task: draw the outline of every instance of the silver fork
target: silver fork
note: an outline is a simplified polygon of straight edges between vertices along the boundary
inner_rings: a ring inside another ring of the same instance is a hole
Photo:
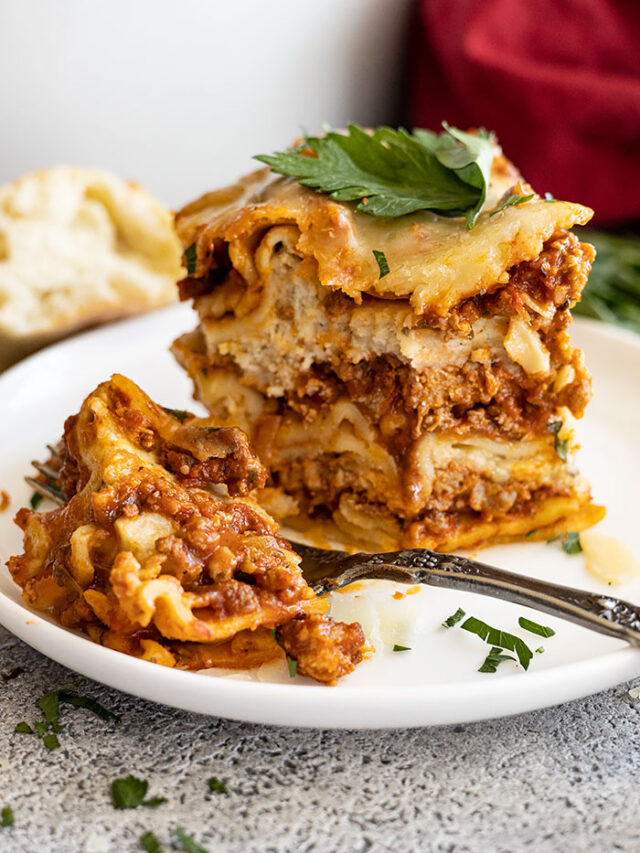
[[[349,554],[343,551],[322,549],[291,541],[290,545],[300,556],[303,576],[316,594],[323,595],[364,579],[383,579],[411,585],[422,584],[480,594],[533,608],[573,622],[602,634],[622,639],[635,646],[640,646],[640,606],[614,597],[564,586],[503,570],[469,558],[422,549],[416,549],[374,554],[368,553]],[[47,482],[26,476],[25,481],[39,494],[62,506],[67,500],[57,485],[57,471],[47,465],[34,460],[33,465]],[[57,455],[56,449],[47,445],[53,456]]]

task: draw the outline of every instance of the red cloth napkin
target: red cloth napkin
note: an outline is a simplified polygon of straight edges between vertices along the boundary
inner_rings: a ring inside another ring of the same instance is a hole
[[[595,208],[599,225],[640,218],[640,2],[617,0],[415,0],[415,20],[410,43],[410,115],[413,125],[436,129],[443,119],[460,128],[483,126],[496,132],[504,151],[539,192],[550,191],[555,197],[583,203]]]

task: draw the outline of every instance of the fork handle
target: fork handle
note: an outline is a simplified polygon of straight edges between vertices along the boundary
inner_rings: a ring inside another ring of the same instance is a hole
[[[423,584],[485,595],[530,607],[563,618],[600,633],[622,639],[635,646],[640,646],[640,608],[632,603],[609,596],[571,588],[502,570],[483,563],[456,555],[442,554],[424,549],[417,549],[379,554],[358,553],[345,559],[345,570],[334,579],[328,578],[312,584],[315,592],[319,594],[343,587],[359,579],[380,578],[408,584]]]

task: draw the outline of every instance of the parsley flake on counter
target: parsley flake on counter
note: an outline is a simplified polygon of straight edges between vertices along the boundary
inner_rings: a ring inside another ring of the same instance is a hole
[[[547,638],[553,637],[556,634],[555,630],[549,627],[541,625],[524,617],[520,617],[518,621],[520,627],[534,634]]]
[[[196,244],[192,243],[184,252],[184,258],[186,265],[188,275],[192,275],[196,272],[197,255],[197,251]]]
[[[534,196],[534,194],[530,194],[525,196],[515,193],[514,193],[505,200],[502,205],[489,213],[489,217],[492,217],[508,207],[521,204],[531,200]]]
[[[31,508],[35,511],[43,499],[42,493],[34,492],[30,499],[30,504]]]
[[[494,673],[497,671],[497,667],[504,661],[511,661],[515,662],[516,660],[513,656],[504,654],[502,649],[498,647],[493,647],[478,671],[484,673]]]
[[[567,461],[568,449],[569,444],[568,439],[561,439],[558,437],[563,425],[562,421],[549,422],[548,427],[549,431],[554,435],[554,447],[557,454],[561,459],[563,461]]]
[[[29,724],[24,721],[20,721],[16,726],[14,730],[15,733],[26,734],[33,734],[34,732],[33,728]]]
[[[12,809],[9,805],[2,808],[0,819],[0,827],[9,827],[14,825],[14,814]]]
[[[140,839],[140,844],[147,853],[162,853],[162,845],[152,831],[147,831]]]
[[[394,644],[392,651],[395,652],[401,652],[409,650],[413,650],[409,647],[397,644]]]
[[[373,254],[378,265],[380,274],[379,275],[380,279],[384,277],[389,274],[390,270],[388,262],[385,253],[382,251],[377,250],[373,250]]]
[[[449,628],[453,627],[466,616],[466,612],[462,608],[458,608],[456,612],[450,616],[442,623],[442,627]]]
[[[397,217],[427,209],[443,216],[466,216],[467,228],[473,227],[485,202],[494,153],[489,133],[482,129],[476,134],[469,134],[443,123],[444,130],[440,134],[420,128],[410,132],[403,128],[378,127],[370,133],[357,124],[349,124],[345,133],[328,130],[323,138],[305,135],[304,142],[294,148],[269,155],[258,155],[254,158],[266,164],[276,173],[295,178],[301,184],[340,202],[357,201],[356,210],[372,216]]]
[[[215,777],[211,777],[208,781],[208,786],[210,790],[227,795],[229,794],[228,788],[224,782]]]
[[[50,734],[45,734],[42,738],[43,743],[46,748],[51,751],[60,747],[60,744],[57,735],[53,733],[48,733]]]
[[[207,851],[190,836],[186,834],[182,827],[177,827],[176,831],[176,835],[186,853],[207,853]]]
[[[154,808],[167,802],[167,799],[158,797],[145,800],[146,795],[148,788],[148,781],[140,779],[129,774],[126,778],[112,780],[111,791],[113,804],[116,809],[136,808],[141,805],[144,806]]]
[[[533,656],[533,654],[530,649],[522,639],[516,636],[494,628],[490,626],[486,623],[474,617],[469,617],[460,627],[465,630],[475,634],[485,641],[493,646],[515,652],[521,665],[526,671]]]
[[[92,698],[79,694],[74,691],[66,689],[61,689],[58,693],[59,702],[88,710],[103,720],[108,722],[112,721],[118,723],[121,721],[121,717],[116,713],[111,711]]]

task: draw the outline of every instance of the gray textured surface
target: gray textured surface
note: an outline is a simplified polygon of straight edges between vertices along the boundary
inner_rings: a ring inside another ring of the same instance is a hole
[[[640,706],[628,697],[629,684],[562,707],[490,722],[432,729],[348,733],[269,728],[197,716],[134,699],[77,676],[35,652],[0,628],[0,675],[19,667],[25,671],[0,684],[0,804],[13,806],[16,826],[0,830],[0,851],[66,851],[88,853],[142,850],[137,839],[151,828],[169,851],[176,826],[181,825],[210,852],[238,853],[294,851],[301,853],[437,851],[512,853],[516,851],[640,851]],[[36,737],[12,734],[17,721],[38,718],[32,703],[43,693],[71,682],[123,716],[116,727],[78,709],[62,711],[61,749],[48,753]],[[149,795],[167,795],[169,803],[156,809],[113,810],[109,793],[110,780],[130,772],[149,780]],[[230,796],[207,792],[207,780],[212,774],[228,782]]]

